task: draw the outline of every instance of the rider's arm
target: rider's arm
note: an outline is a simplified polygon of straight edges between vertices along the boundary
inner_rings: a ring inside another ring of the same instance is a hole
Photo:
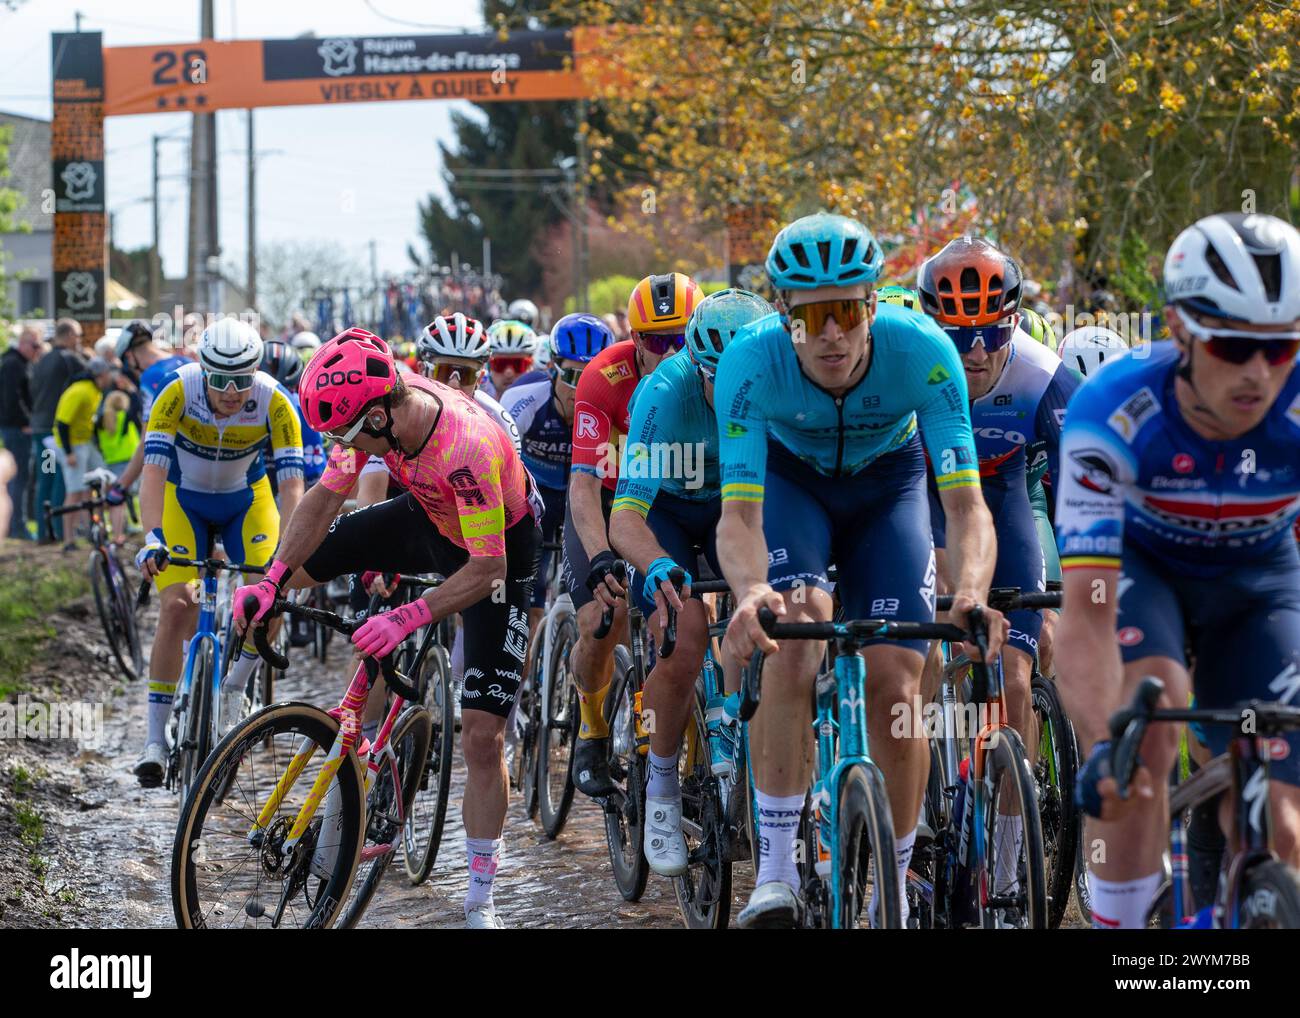
[[[568,497],[568,511],[572,517],[575,529],[590,560],[603,551],[610,550],[601,503],[602,481],[595,473],[576,472],[571,473]]]
[[[152,463],[145,463],[142,469],[140,491],[140,504],[141,522],[146,534],[162,527],[164,497],[167,474],[167,469]]]
[[[166,479],[172,464],[176,436],[185,405],[184,387],[182,380],[174,379],[161,390],[152,404],[146,434],[140,448],[142,482],[140,495],[141,521],[146,533],[162,526],[163,505]]]
[[[360,473],[360,477],[355,490],[355,495],[357,508],[363,508],[386,500],[391,475],[382,459],[371,457]]]
[[[661,405],[649,376],[639,384],[631,402],[631,415],[628,437],[620,465],[619,478],[611,513],[609,531],[610,542],[621,556],[628,560],[638,572],[644,573],[651,562],[666,555],[646,523],[646,519],[661,486],[658,470],[646,469],[650,450],[658,442],[671,440],[663,425],[672,410],[670,405]]]
[[[277,388],[272,397],[268,413],[268,428],[279,489],[280,514],[283,521],[290,520],[303,494],[304,486],[304,467],[301,430],[298,413],[288,395],[281,389]]]
[[[997,558],[995,530],[981,488],[977,485],[940,489],[940,499],[946,516],[948,539],[947,546],[948,576],[952,578],[954,598],[964,596],[976,602],[986,601]]]

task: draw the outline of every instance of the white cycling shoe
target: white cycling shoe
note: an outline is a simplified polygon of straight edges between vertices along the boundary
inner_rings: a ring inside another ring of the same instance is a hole
[[[800,900],[794,889],[782,881],[771,881],[755,888],[746,906],[738,915],[738,926],[743,929],[791,929],[798,925],[801,908]]]
[[[133,772],[141,786],[146,788],[157,787],[161,785],[164,777],[167,754],[166,746],[161,742],[149,742],[134,767]]]
[[[643,833],[643,850],[651,870],[662,876],[673,877],[683,874],[687,869],[687,847],[681,831],[682,807],[680,799],[667,799],[646,797],[646,822]]]
[[[466,913],[465,928],[470,929],[504,929],[504,923],[497,914],[493,905],[480,905]]]

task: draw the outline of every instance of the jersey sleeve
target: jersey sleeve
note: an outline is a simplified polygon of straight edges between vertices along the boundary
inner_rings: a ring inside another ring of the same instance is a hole
[[[670,387],[664,382],[655,380],[654,376],[646,376],[633,393],[628,442],[620,462],[619,478],[611,511],[631,510],[646,518],[661,486],[657,470],[648,469],[652,459],[651,451],[657,441],[672,440],[666,420],[672,405]]]
[[[481,448],[474,453],[470,462],[450,472],[447,476],[453,490],[459,527],[465,548],[471,557],[499,557],[505,554],[506,509],[502,481],[503,460],[497,456],[490,456]]]
[[[181,378],[175,377],[160,390],[150,409],[145,439],[144,463],[168,469],[170,467],[179,424],[185,405],[184,383]]]
[[[493,419],[507,434],[517,454],[522,454],[520,431],[512,414],[498,401],[479,390],[475,394],[476,401],[491,415]]]
[[[1030,486],[1047,475],[1052,484],[1059,484],[1060,454],[1061,436],[1068,403],[1080,384],[1078,379],[1063,362],[1055,371],[1040,400],[1036,414],[1034,440],[1026,450]]]
[[[954,346],[928,318],[919,318],[917,327],[926,333],[924,346],[920,345],[909,361],[912,385],[920,394],[916,412],[926,450],[932,465],[936,486],[939,492],[980,485],[979,468],[971,422],[965,374]]]
[[[279,483],[292,478],[303,479],[304,473],[302,435],[297,411],[289,397],[283,390],[277,388],[271,396],[267,422],[276,474]]]
[[[361,471],[358,467],[360,456],[357,450],[336,443],[331,450],[323,473],[318,483],[328,490],[345,497],[349,495],[355,487]]]
[[[509,414],[519,434],[527,434],[533,423],[542,404],[533,386],[522,386],[516,385],[506,392],[501,402],[502,407]]]
[[[575,396],[572,443],[571,472],[603,477],[608,467],[607,456],[613,425],[610,414],[609,399],[611,388],[609,382],[600,371],[587,368],[580,377]]]
[[[764,339],[772,328],[782,328],[765,318],[741,331],[724,351],[720,359],[715,381],[714,404],[719,430],[719,458],[722,502],[763,502],[766,469],[768,409],[774,405],[774,380],[775,368],[771,344]]]
[[[1136,481],[1137,465],[1131,449],[1116,436],[1106,423],[1112,407],[1107,401],[1105,391],[1093,386],[1082,389],[1070,404],[1069,415],[1062,432],[1056,519],[1058,543],[1063,571],[1073,568],[1119,568],[1122,556],[1123,528],[1127,489]]]

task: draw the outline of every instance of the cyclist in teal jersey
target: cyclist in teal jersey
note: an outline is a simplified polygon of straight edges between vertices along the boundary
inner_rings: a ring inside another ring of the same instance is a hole
[[[686,352],[673,355],[639,383],[632,397],[630,426],[610,520],[610,542],[629,560],[644,583],[632,591],[653,627],[661,631],[666,623],[665,601],[678,612],[677,649],[671,657],[656,662],[645,684],[643,711],[656,719],[650,738],[644,851],[650,867],[662,876],[675,876],[687,871],[687,846],[681,830],[682,800],[678,776],[678,754],[708,642],[708,614],[702,601],[689,599],[689,587],[701,556],[715,575],[721,575],[716,555],[716,529],[721,510],[718,459],[718,427],[713,407],[714,379],[720,354],[739,329],[773,310],[761,297],[743,290],[726,289],[704,299],[693,312],[686,328]],[[683,569],[687,582],[680,597],[668,577],[673,568]],[[724,673],[738,689],[739,663],[726,662]]]
[[[779,648],[758,624],[758,608],[767,607],[788,621],[826,621],[833,611],[826,569],[833,560],[840,574],[836,592],[848,618],[933,619],[935,568],[918,417],[935,470],[948,525],[955,586],[954,619],[960,624],[986,595],[996,559],[992,523],[981,493],[963,369],[951,342],[929,319],[889,304],[878,308],[872,288],[884,261],[871,231],[851,219],[823,213],[800,219],[779,232],[766,261],[767,273],[779,295],[778,312],[746,327],[721,357],[715,399],[719,421],[723,510],[718,532],[719,558],[738,603],[725,639],[729,654],[744,659],[757,647],[770,655]],[[758,884],[739,920],[742,926],[789,926],[799,921],[794,839],[811,774],[811,730],[805,719],[824,648],[812,640],[786,643],[766,664],[762,703],[751,727],[760,845]],[[893,738],[891,707],[918,696],[926,644],[922,641],[888,646],[871,642],[863,652],[870,675],[866,709],[872,754],[885,774],[897,838],[896,859],[900,889],[907,871],[929,764],[925,740]],[[1008,626],[998,613],[990,612],[990,653],[999,652]]]

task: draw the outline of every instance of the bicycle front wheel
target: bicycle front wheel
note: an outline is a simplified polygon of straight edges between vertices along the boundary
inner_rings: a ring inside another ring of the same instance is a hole
[[[181,813],[173,845],[171,887],[174,917],[179,928],[325,928],[333,924],[351,885],[361,848],[364,810],[362,773],[353,752],[339,762],[299,839],[289,842],[298,815],[320,775],[339,731],[339,722],[321,709],[304,703],[289,702],[273,706],[249,718],[229,732],[200,771]]]
[[[836,861],[839,877],[839,900],[835,904],[836,928],[846,929],[857,928],[873,889],[876,902],[876,915],[870,918],[873,928],[897,929],[902,927],[899,883],[896,870],[893,825],[883,778],[875,764],[852,766],[841,779],[838,810],[839,856]]]
[[[1073,732],[1052,681],[1035,674],[1032,681],[1031,699],[1039,730],[1039,750],[1034,770],[1042,833],[1048,898],[1048,927],[1058,928],[1064,916],[1074,881],[1080,823],[1074,800],[1075,777],[1078,767],[1077,751]]]
[[[359,865],[350,893],[340,912],[337,925],[341,928],[351,928],[357,925],[373,897],[397,850],[427,763],[432,731],[431,717],[424,707],[418,705],[406,708],[396,721],[390,734],[390,742],[395,758],[382,757],[368,796],[366,832]]]
[[[578,727],[578,705],[576,689],[570,670],[570,654],[579,637],[574,617],[567,617],[557,626],[545,677],[546,688],[545,707],[539,732],[537,753],[539,810],[543,829],[548,838],[555,839],[563,829],[572,804],[575,790],[571,772],[571,758]]]
[[[732,864],[728,854],[729,826],[722,799],[719,780],[712,772],[705,715],[706,703],[702,690],[697,684],[695,704],[687,724],[686,738],[679,765],[683,807],[682,828],[688,851],[688,869],[673,881],[684,924],[691,929],[724,929],[728,925],[731,905]]]
[[[1250,867],[1242,878],[1238,904],[1238,918],[1240,929],[1300,929],[1300,890],[1295,873],[1284,863],[1276,859],[1269,859]]]
[[[426,880],[436,861],[444,828],[450,790],[454,744],[454,710],[452,702],[452,681],[450,660],[442,644],[431,643],[415,669],[415,677],[425,690],[424,705],[431,721],[431,735],[427,751],[427,763],[421,777],[416,796],[408,809],[404,835],[404,864],[409,880],[417,885]]]
[[[621,646],[615,648],[615,666],[606,705],[609,716],[609,745],[611,777],[616,785],[621,785],[621,793],[611,796],[605,805],[604,819],[609,855],[616,885],[622,897],[628,901],[639,901],[644,892],[649,873],[649,866],[644,854],[642,843],[645,818],[645,760],[638,751],[635,703],[635,676],[627,650]]]
[[[210,639],[201,639],[196,648],[191,644],[191,652],[195,654],[191,681],[186,697],[186,705],[181,715],[179,729],[181,741],[177,753],[177,775],[182,803],[188,799],[197,776],[210,751],[212,718],[215,707],[212,701],[213,676],[216,665],[213,644]]]
[[[983,928],[1048,928],[1046,873],[1039,811],[1033,775],[1019,736],[1012,728],[1001,728],[986,747],[983,799],[982,859],[977,861],[977,906]]]

